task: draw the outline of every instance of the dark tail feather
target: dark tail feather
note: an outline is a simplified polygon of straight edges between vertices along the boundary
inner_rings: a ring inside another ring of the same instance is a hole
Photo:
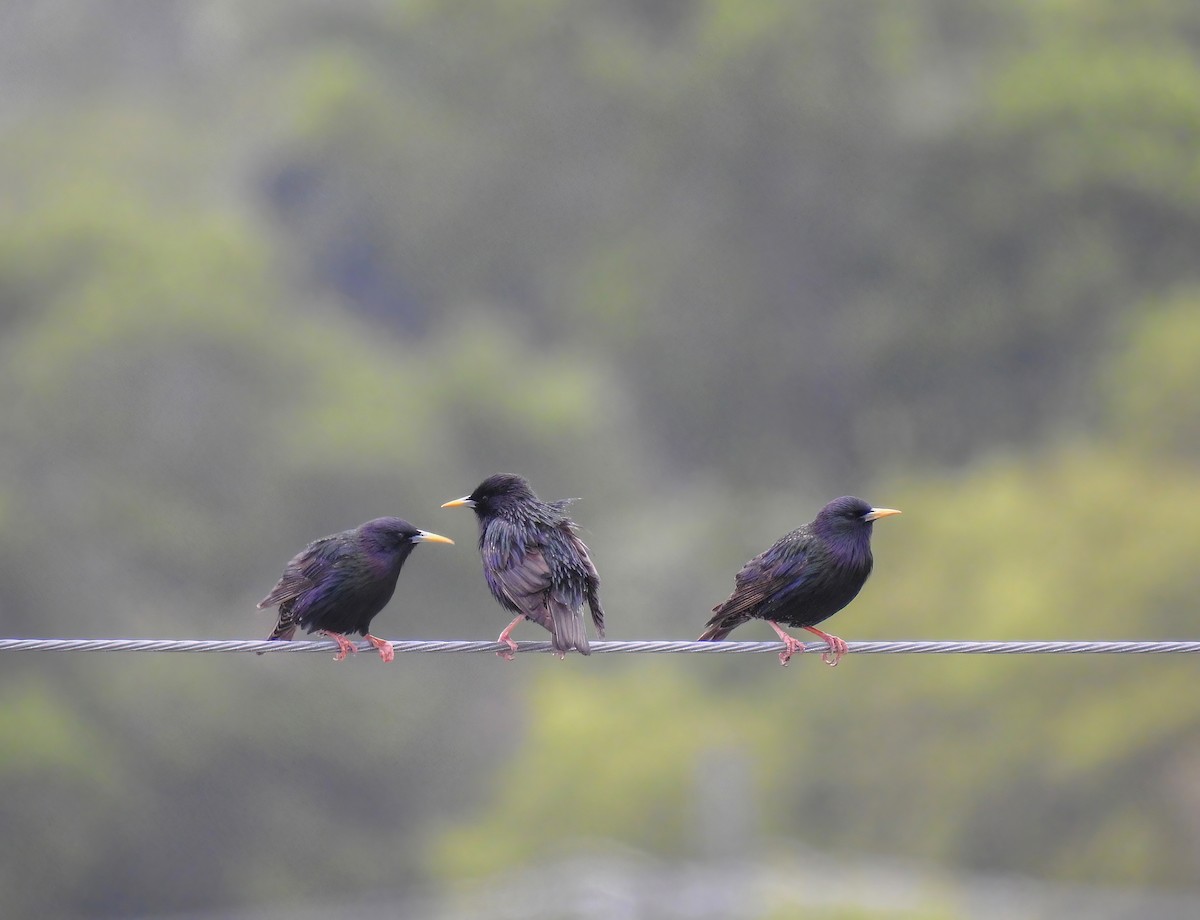
[[[297,629],[297,625],[289,614],[282,614],[279,621],[271,634],[267,637],[267,641],[288,641],[292,639]],[[256,655],[261,655],[265,652],[259,651]]]
[[[587,597],[588,604],[591,612],[592,619],[597,631],[598,638],[603,639],[605,634],[604,628],[605,622],[605,615],[598,596],[598,590],[589,590]]]
[[[747,621],[749,617],[739,616],[723,616],[719,613],[708,622],[707,627],[699,637],[698,641],[722,641],[738,626]]]
[[[573,648],[583,655],[590,655],[591,651],[586,632],[585,621],[581,610],[575,610],[563,604],[551,602],[552,625],[552,645],[556,651],[565,652]]]

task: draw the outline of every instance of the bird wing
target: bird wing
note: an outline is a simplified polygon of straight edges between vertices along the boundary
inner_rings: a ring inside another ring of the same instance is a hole
[[[523,552],[513,552],[508,555],[507,565],[494,567],[491,571],[494,590],[498,588],[497,596],[502,594],[512,608],[552,631],[552,619],[547,603],[547,592],[552,583],[551,568],[540,546],[526,546]]]
[[[592,560],[587,545],[573,532],[569,532],[569,539],[578,557],[584,577],[586,597],[598,635],[603,639],[604,633],[604,613],[599,598],[599,587],[600,581],[598,572]]]
[[[804,541],[785,539],[747,562],[735,577],[735,589],[726,601],[714,608],[715,614],[709,623],[741,621],[753,616],[771,618],[772,611],[781,601],[785,600],[804,584],[810,575],[809,556]]]
[[[346,548],[340,539],[341,533],[315,540],[288,562],[281,577],[270,593],[256,605],[259,609],[268,608],[299,597],[314,586],[319,580],[322,574],[335,565],[340,554]]]

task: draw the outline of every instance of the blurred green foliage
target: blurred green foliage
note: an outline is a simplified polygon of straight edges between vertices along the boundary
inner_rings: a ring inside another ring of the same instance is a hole
[[[400,636],[491,636],[504,624],[479,576],[471,515],[437,508],[500,468],[524,472],[546,498],[582,496],[575,510],[604,578],[611,637],[693,637],[741,564],[834,495],[853,491],[906,512],[876,529],[877,575],[835,631],[853,638],[1174,638],[1192,634],[1200,486],[1197,143],[1200,139],[1200,14],[1186,3],[794,2],[432,4],[168,6],[118,15],[91,0],[55,26],[12,4],[1,40],[7,138],[0,159],[0,624],[7,635],[258,636],[272,624],[253,608],[289,556],[312,538],[390,512],[457,539],[458,547],[419,550],[379,628]],[[323,891],[443,881],[515,867],[601,837],[667,857],[704,857],[705,758],[731,751],[749,766],[727,796],[747,817],[747,847],[793,838],[830,853],[901,855],[957,868],[1142,885],[1190,884],[1200,849],[1200,720],[1190,662],[1169,658],[850,657],[833,673],[804,658],[785,671],[768,659],[499,661],[414,655],[387,669],[367,654],[337,667],[316,657],[13,657],[0,673],[1,909],[4,915],[117,916],[303,900]]]
[[[747,710],[744,698],[726,696],[705,687],[670,664],[653,661],[600,678],[568,673],[539,678],[529,686],[532,720],[519,755],[494,777],[493,809],[480,825],[446,832],[430,856],[432,870],[453,875],[480,875],[507,869],[531,859],[550,860],[566,842],[612,838],[653,852],[684,853],[696,831],[693,775],[699,758],[707,751],[733,747],[749,749],[757,772],[777,774],[776,751],[770,741],[774,723],[764,713]]]
[[[1148,304],[1127,325],[1129,343],[1108,372],[1106,383],[1111,396],[1111,421],[1124,446],[1142,458],[1169,457],[1183,463],[1193,463],[1200,454],[1200,410],[1194,397],[1200,390],[1200,372],[1195,357],[1200,351],[1200,290],[1189,287],[1168,294],[1160,301]]]

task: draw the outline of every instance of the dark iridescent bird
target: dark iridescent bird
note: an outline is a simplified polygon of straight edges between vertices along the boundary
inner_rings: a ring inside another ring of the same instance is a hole
[[[748,561],[736,576],[736,588],[727,600],[716,607],[700,640],[720,641],[736,627],[751,619],[765,619],[786,645],[779,657],[785,666],[792,655],[804,651],[804,644],[785,632],[779,624],[802,628],[824,639],[830,648],[821,658],[832,666],[849,650],[845,642],[816,628],[817,624],[832,616],[855,598],[871,572],[873,563],[870,542],[874,520],[901,513],[895,509],[875,508],[858,497],[844,496],[829,502],[811,522],[786,535],[766,551]]]
[[[590,652],[582,607],[586,600],[599,636],[604,636],[604,615],[599,598],[599,577],[585,544],[577,537],[575,524],[564,512],[570,501],[542,502],[522,477],[509,474],[496,474],[484,480],[470,495],[445,503],[442,507],[473,507],[480,526],[479,544],[485,577],[492,594],[503,607],[518,614],[497,639],[515,652],[517,645],[509,635],[523,619],[533,620],[551,632],[552,644],[561,659],[572,647],[587,656]],[[511,650],[503,656],[512,661]]]
[[[391,643],[369,634],[370,623],[391,599],[402,567],[418,542],[453,543],[449,538],[421,530],[399,518],[385,517],[369,521],[353,529],[330,535],[314,541],[287,563],[283,574],[274,588],[257,606],[261,609],[279,605],[279,620],[268,640],[290,640],[300,626],[310,633],[318,631],[337,642],[339,651],[334,660],[343,660],[348,652],[357,652],[356,646],[344,634],[357,632],[378,650],[383,661],[393,661],[394,653]]]

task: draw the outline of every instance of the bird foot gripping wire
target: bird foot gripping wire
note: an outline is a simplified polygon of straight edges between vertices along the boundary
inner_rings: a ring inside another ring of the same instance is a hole
[[[514,628],[525,620],[524,613],[512,620],[508,626],[502,631],[497,640],[498,643],[503,643],[508,647],[508,651],[498,651],[496,655],[510,662],[514,660],[514,654],[518,648],[518,644],[509,636]]]
[[[786,632],[776,623],[772,621],[767,621],[783,642],[785,647],[783,651],[779,653],[779,659],[782,666],[786,667],[793,655],[802,653],[806,650],[804,644]]]
[[[840,660],[849,650],[848,644],[840,638],[824,632],[814,627],[803,627],[808,631],[824,639],[828,646],[828,650],[822,653],[821,660],[831,667],[836,667]]]
[[[335,641],[339,647],[339,651],[334,657],[334,661],[340,661],[345,659],[348,653],[355,654],[359,651],[354,643],[348,640],[342,635],[328,631],[322,629],[321,634]]]
[[[834,636],[828,636],[827,638],[829,649],[821,653],[821,660],[831,667],[836,667],[842,658],[849,650],[848,644],[843,640]]]
[[[373,647],[377,649],[383,662],[388,663],[393,661],[395,656],[393,645],[389,642],[367,633],[364,637]]]
[[[828,649],[821,654],[821,660],[831,667],[836,667],[840,660],[849,650],[848,644],[840,638],[826,633],[813,627],[802,627],[806,630],[822,638],[828,644]],[[803,643],[783,630],[778,624],[772,621],[768,622],[786,646],[779,654],[780,664],[786,667],[793,655],[802,653],[807,649]]]
[[[845,653],[847,649],[833,649],[825,651],[821,653],[821,660],[830,667],[836,667]]]
[[[785,649],[779,653],[780,666],[787,667],[793,654],[802,654],[805,650],[804,644],[792,638],[790,642],[785,641]]]

